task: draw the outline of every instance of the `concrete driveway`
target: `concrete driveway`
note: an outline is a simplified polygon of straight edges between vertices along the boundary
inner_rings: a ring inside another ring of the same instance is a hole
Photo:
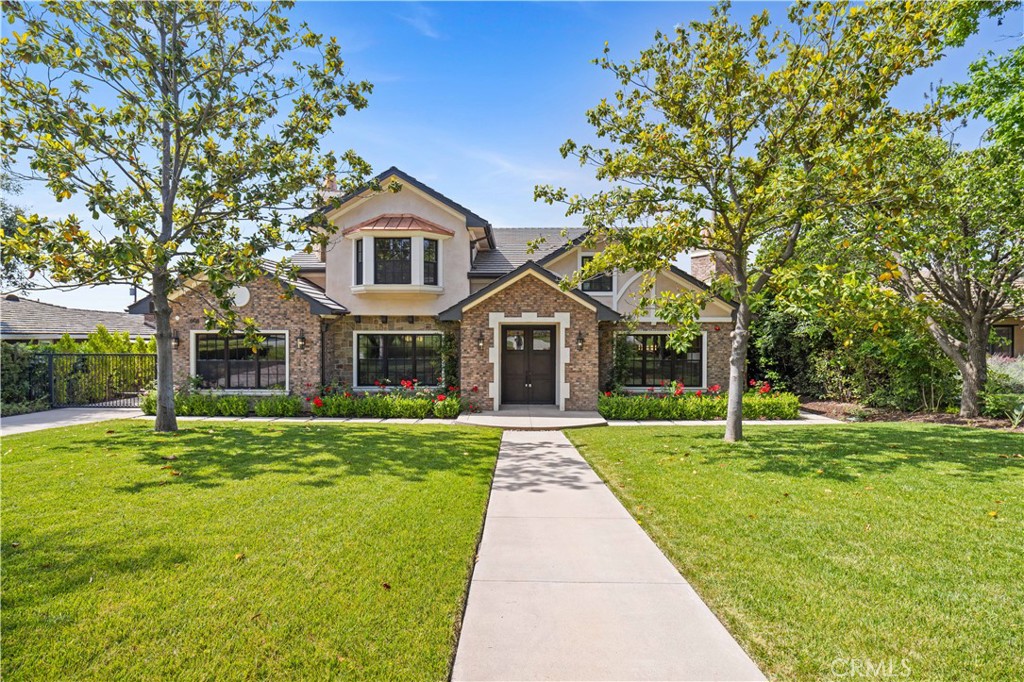
[[[0,418],[0,435],[4,436],[47,429],[119,419],[133,418],[142,415],[141,410],[136,408],[64,408]]]

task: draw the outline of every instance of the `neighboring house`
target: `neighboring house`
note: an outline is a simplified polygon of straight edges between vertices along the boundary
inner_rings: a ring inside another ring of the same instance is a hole
[[[325,249],[292,258],[300,270],[293,298],[282,298],[282,284],[271,275],[236,291],[237,312],[258,321],[265,343],[255,354],[238,336],[226,337],[204,330],[203,309],[209,306],[201,282],[172,295],[175,383],[198,377],[204,386],[226,390],[306,393],[320,383],[339,383],[373,391],[380,381],[396,385],[403,379],[417,379],[421,385],[435,385],[442,374],[443,334],[455,338],[461,385],[485,411],[518,404],[547,404],[566,410],[595,410],[598,394],[611,378],[614,337],[622,334],[631,348],[626,385],[642,391],[679,378],[692,390],[727,383],[733,305],[717,298],[702,313],[702,334],[686,353],[675,353],[664,343],[669,327],[644,313],[630,332],[622,322],[623,315],[632,312],[640,274],[620,271],[591,279],[577,289],[562,291],[558,285],[591,255],[577,246],[583,230],[568,230],[568,240],[553,228],[496,228],[480,216],[394,167],[377,176],[381,187],[395,180],[403,187],[399,192],[356,192],[340,198],[339,206],[322,210],[338,229]],[[657,276],[656,291],[702,288],[702,282],[675,267]],[[147,312],[146,299],[129,310]],[[529,244],[538,238],[545,240],[532,252]]]
[[[992,333],[996,340],[988,345],[990,354],[1007,355],[1011,357],[1017,357],[1024,356],[1024,319],[1009,318],[993,324]]]
[[[119,312],[89,310],[64,307],[27,299],[14,294],[5,294],[0,301],[0,338],[3,342],[40,343],[56,341],[66,334],[76,340],[83,340],[96,331],[97,325],[102,325],[111,333],[128,333],[132,339],[143,337],[148,338],[154,335],[155,329],[147,323],[143,316]]]

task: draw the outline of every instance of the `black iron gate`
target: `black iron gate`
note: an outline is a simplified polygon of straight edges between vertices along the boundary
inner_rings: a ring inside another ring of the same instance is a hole
[[[108,353],[90,353],[85,354],[47,354],[47,376],[49,383],[49,394],[52,407],[84,406],[107,407],[139,407],[141,394],[156,380],[156,354]]]

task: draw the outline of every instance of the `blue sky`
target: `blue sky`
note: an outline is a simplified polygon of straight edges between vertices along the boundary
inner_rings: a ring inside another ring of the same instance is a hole
[[[655,30],[671,31],[675,25],[707,17],[709,3],[467,3],[348,3],[307,1],[296,4],[294,18],[308,21],[316,31],[338,37],[352,77],[375,83],[368,108],[341,119],[325,145],[338,150],[354,148],[379,171],[394,164],[500,226],[557,226],[578,224],[578,217],[566,218],[560,208],[533,202],[535,184],[558,184],[580,193],[597,188],[591,175],[557,152],[566,138],[586,139],[590,134],[584,111],[615,90],[611,77],[589,61],[598,56],[607,40],[615,58],[628,59],[650,44]],[[963,48],[948,53],[938,66],[914,74],[893,93],[897,106],[919,107],[930,82],[965,80],[968,63],[990,50],[1001,54],[1017,46],[1024,22],[1020,9],[1000,26],[988,20]],[[126,287],[106,287],[74,292],[32,292],[31,297],[73,307],[119,310],[131,302]],[[41,185],[27,187],[17,202],[32,212],[58,214],[83,210],[73,202],[55,204]],[[733,13],[743,18],[766,8],[782,22],[787,4],[747,2],[734,4]],[[981,134],[977,124],[961,140],[968,145]]]

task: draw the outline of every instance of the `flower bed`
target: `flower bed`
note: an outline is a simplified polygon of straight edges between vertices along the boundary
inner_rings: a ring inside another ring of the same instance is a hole
[[[416,419],[435,418],[454,419],[467,406],[462,399],[458,386],[427,388],[419,387],[414,381],[404,380],[396,388],[379,381],[377,390],[358,392],[338,386],[307,387],[311,392],[308,396],[278,395],[262,397],[220,393],[187,388],[175,392],[175,412],[181,416],[247,416],[252,413],[262,417],[296,417],[307,411],[318,417],[349,418],[403,418]],[[142,397],[141,408],[146,415],[154,415],[156,411],[156,392],[150,391]]]
[[[599,396],[598,411],[606,420],[725,420],[727,412],[727,397],[714,386],[708,391],[687,392],[680,384],[670,384],[663,393],[652,390],[642,394],[607,392]],[[764,382],[751,381],[751,389],[743,395],[743,419],[767,420],[797,419],[799,415],[799,400],[794,394],[773,392],[770,385]]]

